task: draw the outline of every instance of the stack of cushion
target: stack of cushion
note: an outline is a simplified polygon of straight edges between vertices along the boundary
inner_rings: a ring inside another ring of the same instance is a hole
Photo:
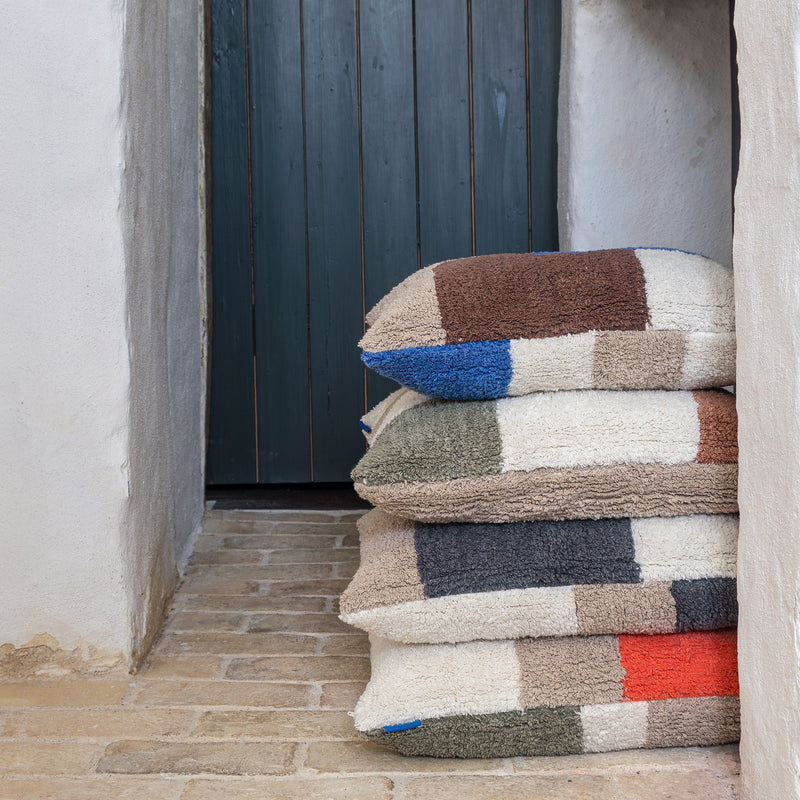
[[[707,259],[676,251],[644,249],[575,253],[483,256],[437,264],[404,280],[372,310],[362,346],[364,363],[406,385],[361,419],[370,447],[352,473],[357,491],[378,507],[360,521],[362,564],[340,602],[342,619],[371,633],[373,675],[354,713],[357,731],[401,752],[419,755],[503,757],[734,741],[739,736],[735,633],[736,616],[737,460],[735,397],[719,388],[733,382],[735,354],[731,271]]]

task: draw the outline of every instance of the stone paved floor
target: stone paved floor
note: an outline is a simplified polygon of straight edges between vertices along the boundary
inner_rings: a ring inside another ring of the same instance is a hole
[[[737,797],[738,759],[736,747],[676,749],[568,757],[454,761],[403,758],[356,739],[349,714],[369,673],[366,636],[342,624],[336,616],[336,597],[354,571],[358,554],[354,513],[209,511],[187,576],[177,595],[163,635],[144,669],[136,676],[121,674],[25,680],[0,685],[0,800],[114,800],[234,800],[238,798],[318,800],[504,800],[531,799],[642,800],[733,800]]]

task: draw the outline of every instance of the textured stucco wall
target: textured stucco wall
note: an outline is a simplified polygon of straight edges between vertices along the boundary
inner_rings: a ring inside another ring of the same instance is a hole
[[[109,656],[135,657],[159,623],[158,615],[176,580],[178,564],[202,512],[202,395],[198,188],[198,0],[153,4],[144,0],[81,2],[0,0],[0,99],[5,110],[0,141],[0,294],[4,301],[0,324],[0,553],[0,644],[26,645],[37,635],[50,634],[62,649],[90,646]]]
[[[731,126],[729,20],[728,0],[564,0],[559,120],[559,221],[561,249],[579,250],[621,246],[667,246],[698,252],[730,266],[731,260]]]
[[[800,796],[800,6],[794,0],[737,0],[735,16],[738,55],[742,132],[739,174],[735,198],[734,267],[736,279],[737,355],[737,397],[740,449],[739,641],[742,712],[742,779],[744,800],[791,800]]]
[[[132,492],[124,549],[130,565],[128,589],[132,612],[132,648],[134,657],[156,631],[175,582],[176,564],[200,518],[203,498],[201,438],[201,328],[198,253],[199,231],[197,199],[198,151],[198,10],[195,0],[159,4],[129,0],[126,9],[123,67],[125,151],[123,198],[131,383],[129,470]]]

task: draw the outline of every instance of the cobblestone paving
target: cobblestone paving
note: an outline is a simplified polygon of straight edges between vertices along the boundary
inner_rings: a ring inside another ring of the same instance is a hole
[[[136,676],[114,673],[0,683],[0,800],[114,800],[235,800],[239,798],[297,800],[549,800],[662,800],[736,800],[738,785],[737,747],[695,748],[562,757],[462,761],[400,757],[357,739],[349,714],[369,675],[366,635],[339,622],[336,598],[355,570],[359,553],[354,512],[210,511],[206,513],[203,532],[160,639],[144,668]]]

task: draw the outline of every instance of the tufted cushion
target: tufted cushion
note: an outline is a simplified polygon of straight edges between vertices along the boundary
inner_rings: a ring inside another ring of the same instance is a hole
[[[367,316],[369,328],[360,343],[365,365],[405,386],[432,397],[466,400],[495,398],[566,389],[693,389],[731,385],[735,378],[733,271],[701,256],[666,249],[625,249],[575,253],[486,255],[443,262],[414,273],[383,298]]]
[[[408,755],[470,758],[550,755],[640,748],[720,744],[735,741],[739,734],[738,686],[735,630],[673,634],[567,637],[470,642],[455,644],[401,644],[377,638],[372,639],[372,677],[354,712],[355,727],[361,735]]]
[[[387,416],[352,475],[357,492],[374,505],[399,516],[430,522],[502,522],[519,520],[645,517],[736,512],[737,426],[734,396],[718,389],[692,392],[590,390],[573,392],[541,393],[492,401],[454,402],[427,400]]]
[[[452,523],[424,524],[393,517],[376,509],[360,519],[361,561],[358,571],[340,599],[341,618],[347,623],[395,641],[439,643],[488,639],[621,633],[661,633],[734,627],[737,620],[736,581],[736,550],[738,522],[737,515],[699,515],[687,517],[523,522],[499,524]]]

